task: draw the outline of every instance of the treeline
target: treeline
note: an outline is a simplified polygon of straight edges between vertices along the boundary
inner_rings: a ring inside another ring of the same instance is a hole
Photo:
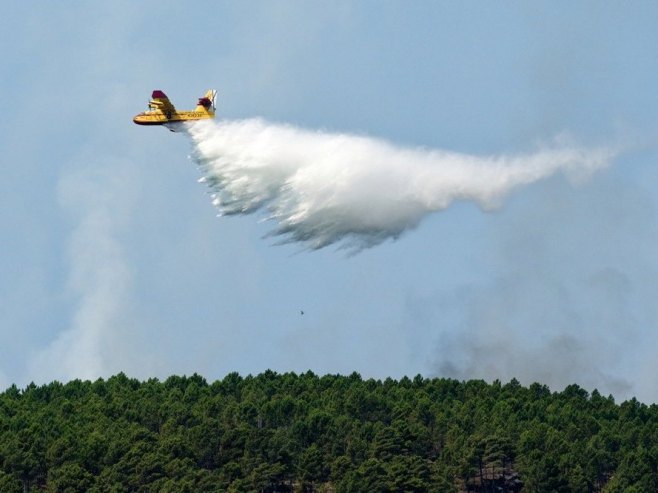
[[[349,376],[266,372],[255,377],[232,374],[210,384],[198,375],[141,382],[121,374],[92,382],[78,380],[19,389],[13,386],[0,395],[0,491],[6,493],[35,491],[60,492],[191,492],[237,491],[272,492],[455,492],[459,491],[558,492],[654,492],[658,490],[658,406],[641,404],[635,399],[617,405],[612,398],[587,392],[575,385],[554,393],[540,383],[524,387],[514,380],[506,384],[432,378],[365,380],[355,373]]]

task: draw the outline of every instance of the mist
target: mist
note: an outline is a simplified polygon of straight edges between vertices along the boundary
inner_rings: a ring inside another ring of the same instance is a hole
[[[562,138],[528,153],[481,156],[434,149],[404,147],[383,140],[364,136],[308,130],[288,125],[271,123],[261,119],[247,119],[236,121],[203,121],[190,124],[185,128],[193,143],[192,158],[199,166],[220,215],[250,214],[261,210],[265,219],[277,223],[269,234],[279,238],[279,243],[293,242],[309,249],[319,249],[333,244],[355,251],[374,246],[386,240],[394,239],[415,228],[428,214],[446,209],[456,201],[472,201],[485,211],[495,209],[512,190],[562,172],[572,181],[578,181],[609,165],[616,152],[609,148],[586,148]]]

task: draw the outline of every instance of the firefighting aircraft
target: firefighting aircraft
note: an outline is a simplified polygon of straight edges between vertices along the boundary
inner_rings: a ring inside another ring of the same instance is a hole
[[[151,99],[148,104],[148,110],[140,113],[133,118],[134,123],[141,125],[166,125],[172,123],[214,118],[215,114],[215,102],[217,91],[211,89],[207,91],[203,97],[199,98],[198,103],[195,109],[191,111],[177,111],[164,92],[160,90],[154,90]]]

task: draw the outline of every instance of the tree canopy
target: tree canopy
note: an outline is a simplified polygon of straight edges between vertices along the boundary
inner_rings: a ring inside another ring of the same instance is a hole
[[[19,389],[14,385],[0,395],[0,491],[5,492],[241,492],[373,492],[476,491],[579,492],[656,491],[658,487],[658,406],[643,404],[634,399],[618,404],[594,390],[591,394],[574,384],[557,393],[538,383],[525,387],[515,380],[506,384],[436,378],[364,379],[356,372],[348,376],[265,372],[257,376],[241,376],[235,372],[211,384],[198,374],[140,381],[119,374],[106,380],[59,382]]]

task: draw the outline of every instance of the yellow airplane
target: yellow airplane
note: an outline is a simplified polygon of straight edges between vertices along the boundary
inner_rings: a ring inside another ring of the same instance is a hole
[[[165,125],[171,123],[190,121],[214,118],[215,114],[215,102],[217,91],[213,90],[208,90],[204,96],[198,100],[198,103],[195,109],[191,111],[177,111],[164,92],[160,90],[154,90],[151,99],[148,104],[148,110],[140,113],[133,118],[134,123],[141,125]]]

